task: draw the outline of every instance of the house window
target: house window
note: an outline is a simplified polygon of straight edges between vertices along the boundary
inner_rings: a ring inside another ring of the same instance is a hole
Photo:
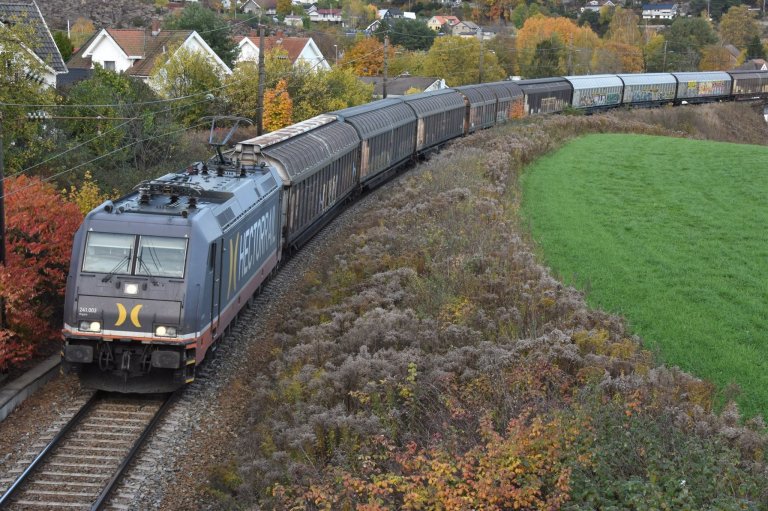
[[[104,69],[106,70],[115,71],[115,61],[104,61]]]

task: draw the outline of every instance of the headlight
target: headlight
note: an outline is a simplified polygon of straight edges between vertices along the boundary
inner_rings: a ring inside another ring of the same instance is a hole
[[[137,294],[139,289],[139,285],[136,283],[126,283],[124,286],[124,293],[130,295],[135,295]]]
[[[96,321],[81,321],[79,325],[79,330],[84,331],[98,332],[101,331],[101,326],[100,322]]]
[[[159,337],[176,337],[177,334],[176,327],[157,326],[155,330],[155,335]]]

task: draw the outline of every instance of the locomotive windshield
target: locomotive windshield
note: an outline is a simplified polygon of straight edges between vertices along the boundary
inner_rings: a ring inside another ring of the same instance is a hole
[[[144,275],[152,277],[158,277],[183,278],[184,274],[187,246],[187,240],[183,238],[178,238],[154,236],[138,236],[130,234],[121,234],[90,232],[88,234],[82,268],[84,272],[91,272],[130,275]]]

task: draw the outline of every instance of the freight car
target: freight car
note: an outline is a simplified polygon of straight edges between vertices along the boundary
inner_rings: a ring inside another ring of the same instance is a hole
[[[132,194],[103,204],[89,213],[75,236],[65,298],[63,362],[65,369],[79,372],[86,386],[122,392],[158,392],[176,388],[194,380],[195,369],[222,338],[229,325],[287,254],[299,249],[349,201],[385,180],[404,164],[457,137],[523,116],[560,112],[569,107],[589,113],[608,108],[768,98],[768,71],[671,73],[574,76],[480,84],[384,100],[325,114],[237,144],[230,152],[220,152],[208,162],[199,162],[179,172],[140,184]]]

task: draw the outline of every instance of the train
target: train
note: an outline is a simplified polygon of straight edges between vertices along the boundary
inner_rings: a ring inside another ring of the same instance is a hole
[[[194,381],[196,369],[218,345],[236,317],[289,255],[302,247],[351,201],[382,183],[406,165],[458,137],[513,120],[572,109],[589,113],[622,106],[643,107],[731,100],[768,100],[768,71],[719,72],[630,74],[570,76],[476,84],[381,100],[317,116],[276,131],[227,146],[216,145],[216,153],[211,159],[142,183],[122,198],[106,201],[88,213],[75,235],[65,295],[62,361],[64,370],[78,373],[84,386],[115,392],[169,392]]]

